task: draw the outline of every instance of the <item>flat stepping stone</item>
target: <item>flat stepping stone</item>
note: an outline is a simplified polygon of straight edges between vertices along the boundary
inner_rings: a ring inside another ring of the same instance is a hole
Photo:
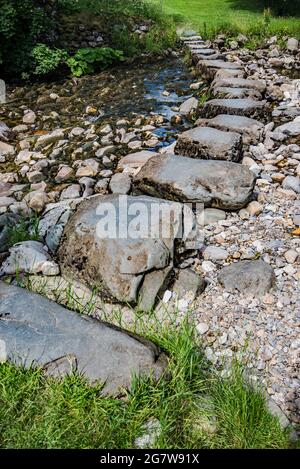
[[[196,126],[206,126],[215,128],[224,131],[236,132],[242,134],[243,144],[246,145],[257,144],[262,140],[264,133],[264,124],[254,119],[242,116],[238,116],[226,114],[222,114],[217,116],[212,119],[201,119],[201,118],[196,121]]]
[[[226,132],[214,128],[206,127],[196,127],[196,128],[186,131],[179,135],[175,149],[175,153],[184,156],[195,158],[235,161],[236,162],[240,161],[242,157],[242,149],[243,145],[240,133]]]
[[[202,110],[202,116],[209,118],[215,117],[220,114],[226,114],[243,116],[253,118],[267,118],[270,113],[270,108],[266,101],[259,101],[248,98],[246,99],[214,99],[206,102]]]
[[[242,88],[220,87],[213,87],[211,91],[213,96],[216,98],[219,98],[224,99],[222,98],[231,99],[237,99],[250,98],[258,100],[262,100],[262,96],[261,93],[253,89],[246,88]]]
[[[235,69],[237,70],[231,69],[220,69],[218,70],[217,70],[214,78],[215,80],[219,79],[228,78],[244,78],[244,77],[246,74],[244,69]]]
[[[197,53],[201,55],[208,56],[216,54],[217,52],[215,49],[205,48],[202,47],[202,45],[198,46],[199,45],[191,45],[193,46],[189,46],[189,50],[190,49],[192,53]]]
[[[191,51],[194,64],[197,64],[199,61],[204,60],[211,60],[213,61],[218,60],[223,58],[223,56],[219,53],[214,53],[216,54],[205,56],[207,55],[200,54],[196,51]]]
[[[274,286],[276,278],[273,268],[265,262],[260,260],[250,261],[244,260],[230,265],[223,268],[218,276],[218,280],[228,293],[240,293],[246,296],[257,297],[261,297],[266,293]]]
[[[139,304],[139,294],[150,273],[153,284],[156,273],[155,286],[153,293],[152,304],[155,303],[157,293],[165,282],[164,276],[159,275],[162,269],[167,269],[173,266],[174,240],[182,227],[182,205],[164,200],[143,196],[121,196],[115,194],[103,196],[100,195],[86,200],[80,204],[75,213],[69,220],[65,227],[63,236],[58,253],[58,260],[64,277],[73,280],[79,280],[90,288],[95,287],[102,298],[112,303],[124,303],[134,305]],[[164,214],[167,210],[174,212],[174,223],[170,225],[170,217]],[[152,219],[150,215],[156,207],[158,215]],[[162,205],[165,211],[160,211]],[[150,300],[148,296],[147,305]]]
[[[197,65],[198,70],[201,75],[208,79],[213,79],[217,71],[221,69],[232,70],[243,70],[243,67],[239,64],[233,62],[229,62],[221,60],[209,60],[205,59],[207,60],[200,60]]]
[[[133,375],[153,376],[156,380],[161,376],[166,367],[166,357],[153,343],[123,330],[83,315],[70,311],[55,303],[39,295],[30,292],[24,289],[0,282],[0,329],[1,361],[12,361],[27,368],[31,366],[43,368],[46,374],[57,377],[61,377],[74,371],[84,375],[91,383],[99,382],[104,384],[103,393],[117,395],[126,389],[130,389]]]
[[[252,89],[257,91],[260,93],[264,93],[266,90],[266,82],[263,80],[256,80],[246,79],[234,77],[230,77],[226,78],[216,78],[213,83],[212,86],[217,88],[222,87],[239,88],[243,88]]]
[[[256,178],[253,172],[243,165],[231,162],[193,159],[181,156],[170,154],[166,154],[150,159],[135,178],[133,182],[134,190],[139,193],[145,193],[153,196],[157,196],[172,200],[183,202],[197,202],[202,203],[207,207],[220,208],[230,210],[236,210],[245,206],[251,198],[255,184]]]

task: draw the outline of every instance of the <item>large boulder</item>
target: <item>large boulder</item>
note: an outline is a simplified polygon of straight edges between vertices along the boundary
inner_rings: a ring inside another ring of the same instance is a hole
[[[160,377],[166,368],[166,357],[154,344],[144,339],[107,324],[68,310],[45,298],[20,288],[0,282],[0,329],[1,361],[12,361],[19,365],[39,367],[43,367],[46,373],[53,376],[60,377],[75,371],[83,374],[91,383],[100,382],[104,384],[103,393],[118,395],[126,388],[130,388],[133,375],[139,375],[152,376],[156,379]]]
[[[147,300],[147,309],[151,309],[155,302],[156,296],[165,283],[168,268],[173,266],[174,240],[178,235],[182,227],[182,205],[180,204],[144,196],[137,197],[131,196],[107,195],[109,196],[97,196],[83,202],[68,222],[64,231],[62,243],[58,252],[58,257],[64,276],[82,281],[91,287],[96,288],[103,298],[110,301],[133,304],[138,304],[140,300],[140,291],[143,297],[143,305],[146,305],[143,287],[149,274],[154,284],[152,301]],[[166,275],[161,275],[162,269]],[[158,276],[154,279],[156,272]]]
[[[237,163],[221,161],[203,160],[193,159],[181,156],[170,154],[160,156],[156,156],[149,160],[134,179],[133,183],[135,191],[141,192],[147,194],[181,202],[191,202],[202,203],[207,207],[212,207],[232,210],[236,210],[245,206],[250,201],[255,184],[256,178],[253,172],[246,167]]]
[[[184,156],[188,156],[194,158],[209,159],[238,161],[242,158],[242,139],[240,134],[232,132],[224,132],[214,128],[206,127],[197,127],[180,134],[175,147],[175,153]]]
[[[266,293],[274,286],[276,278],[273,268],[268,264],[260,260],[250,261],[244,260],[225,267],[221,270],[218,279],[219,281],[224,287],[227,292],[236,293],[240,293],[246,296],[254,297],[256,296],[261,297]]]

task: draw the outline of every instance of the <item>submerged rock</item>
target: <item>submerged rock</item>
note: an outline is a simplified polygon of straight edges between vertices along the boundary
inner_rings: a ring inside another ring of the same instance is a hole
[[[46,374],[58,377],[68,374],[74,371],[81,373],[92,383],[99,382],[104,384],[103,393],[117,395],[124,392],[124,388],[130,389],[133,376],[151,376],[158,380],[166,368],[167,362],[165,355],[151,342],[112,326],[68,310],[41,296],[31,293],[26,290],[0,282],[0,340],[2,347],[2,361],[13,361],[18,365],[43,367]]]

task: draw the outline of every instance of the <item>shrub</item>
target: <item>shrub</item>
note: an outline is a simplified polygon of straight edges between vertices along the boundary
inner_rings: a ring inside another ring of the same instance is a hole
[[[98,70],[104,69],[116,62],[125,60],[122,51],[106,47],[100,48],[87,48],[79,49],[74,56],[67,59],[67,63],[71,70],[72,74],[78,77],[90,73],[92,73]]]
[[[35,61],[36,65],[35,69],[33,73],[37,75],[45,75],[51,72],[55,71],[67,60],[68,56],[65,50],[57,49],[52,49],[44,44],[37,44],[32,51],[32,55]]]
[[[7,75],[19,75],[23,72],[28,72],[32,70],[34,62],[31,52],[37,42],[45,42],[50,43],[55,39],[56,23],[56,17],[59,6],[59,0],[51,0],[46,2],[45,0],[0,0],[0,48],[1,54],[0,59]]]

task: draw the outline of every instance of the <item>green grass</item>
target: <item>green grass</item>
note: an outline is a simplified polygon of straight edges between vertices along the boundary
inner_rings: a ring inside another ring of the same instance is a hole
[[[251,34],[260,34],[264,24],[263,14],[261,4],[258,0],[164,0],[164,7],[166,12],[177,16],[180,15],[183,21],[189,24],[208,36],[212,36],[219,32],[225,32],[234,35],[240,32]],[[300,37],[300,22],[299,18],[278,18],[272,17],[267,33],[270,35],[277,34],[281,36],[285,34]]]
[[[12,224],[9,228],[8,233],[8,242],[10,246],[12,246],[17,243],[31,240],[38,241],[40,240],[39,227],[39,223],[40,221],[38,215],[34,215],[29,218],[21,217],[16,224]]]
[[[72,375],[60,380],[45,377],[41,370],[26,370],[7,363],[0,365],[0,448],[133,448],[135,439],[143,433],[143,425],[151,419],[158,419],[161,426],[161,433],[154,446],[161,449],[204,448],[289,448],[288,434],[280,428],[279,422],[267,410],[263,394],[245,382],[242,368],[235,364],[230,377],[223,380],[209,368],[195,340],[194,329],[186,320],[179,328],[160,326],[147,330],[147,337],[154,340],[169,353],[169,375],[156,383],[150,380],[134,380],[132,388],[121,400],[101,396],[101,386],[91,387],[79,375]]]

